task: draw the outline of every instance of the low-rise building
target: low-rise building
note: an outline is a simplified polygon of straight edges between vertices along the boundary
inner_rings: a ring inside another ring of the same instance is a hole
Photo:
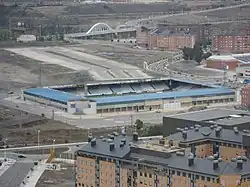
[[[212,55],[214,56],[210,56],[206,61],[206,67],[209,68],[225,70],[231,70],[235,71],[235,70],[241,62],[237,59],[235,58],[231,55]]]
[[[209,127],[212,125],[216,124],[220,126],[224,129],[233,129],[233,127],[237,127],[238,129],[242,131],[246,129],[250,130],[250,112],[241,110],[226,109],[220,108],[212,108],[204,110],[188,112],[166,116],[163,117],[163,131],[165,136],[176,133],[178,128],[184,129],[185,128],[190,128],[196,124],[197,124],[203,127]]]
[[[77,187],[89,186],[98,187],[147,187],[153,186],[162,187],[164,186],[173,187],[195,186],[204,187],[210,186],[215,187],[245,187],[250,185],[250,161],[245,155],[241,155],[236,158],[232,158],[231,161],[225,161],[217,154],[207,158],[196,157],[192,152],[188,152],[182,148],[173,145],[173,141],[161,141],[161,144],[155,144],[143,143],[138,140],[138,134],[134,132],[133,138],[129,137],[124,134],[121,136],[116,134],[111,135],[107,138],[102,137],[98,138],[90,138],[88,144],[76,151],[75,156],[76,161],[75,174],[75,182]],[[248,157],[250,144],[250,137],[248,133],[242,136],[242,145],[245,149]],[[230,140],[227,141],[231,144]]]

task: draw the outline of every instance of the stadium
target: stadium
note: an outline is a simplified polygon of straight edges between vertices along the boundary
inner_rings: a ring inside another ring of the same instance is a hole
[[[235,101],[235,95],[234,91],[215,85],[209,85],[192,81],[164,78],[154,79],[110,81],[105,81],[101,83],[91,82],[81,84],[56,86],[39,88],[30,88],[22,91],[22,99],[26,101],[30,101],[48,106],[52,106],[63,110],[69,113],[74,114],[85,114],[108,113],[120,112],[156,110],[174,108],[174,109],[186,107],[200,106],[231,102]]]

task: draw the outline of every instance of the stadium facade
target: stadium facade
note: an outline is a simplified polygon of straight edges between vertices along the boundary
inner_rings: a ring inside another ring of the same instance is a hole
[[[160,109],[179,108],[197,106],[204,106],[221,103],[234,102],[235,100],[235,95],[234,91],[222,87],[211,85],[207,85],[200,83],[190,81],[186,81],[174,79],[148,79],[144,80],[109,81],[106,82],[98,83],[93,82],[84,84],[59,86],[39,88],[32,88],[22,91],[22,97],[23,99],[62,109],[72,114],[79,113],[87,114],[106,113],[118,112],[135,111],[160,110]]]

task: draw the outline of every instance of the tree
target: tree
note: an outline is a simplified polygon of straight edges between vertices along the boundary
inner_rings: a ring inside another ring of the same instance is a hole
[[[136,128],[139,130],[143,128],[143,122],[141,120],[137,119],[135,123],[136,124]]]
[[[208,52],[203,55],[203,59],[205,59],[205,60],[211,56],[212,56],[212,53],[210,52]]]
[[[196,43],[195,44],[193,50],[193,60],[194,60],[200,64],[203,59],[203,51],[200,43],[198,42]]]
[[[183,50],[183,58],[186,60],[192,60],[192,55],[193,57],[192,52],[192,48],[186,47],[184,47]]]

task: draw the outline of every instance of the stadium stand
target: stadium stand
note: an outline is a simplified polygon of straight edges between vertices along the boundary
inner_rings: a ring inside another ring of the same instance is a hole
[[[89,87],[88,91],[90,95],[106,95],[113,94],[112,90],[107,86],[94,86],[90,88]]]
[[[140,85],[142,86],[141,87],[144,92],[155,92],[156,90],[149,84],[151,83],[144,83]]]
[[[170,89],[167,85],[162,82],[152,82],[151,84],[153,88],[157,91],[169,90]]]
[[[143,91],[141,85],[138,83],[133,83],[135,84],[131,84],[131,88],[136,92],[139,93]]]

